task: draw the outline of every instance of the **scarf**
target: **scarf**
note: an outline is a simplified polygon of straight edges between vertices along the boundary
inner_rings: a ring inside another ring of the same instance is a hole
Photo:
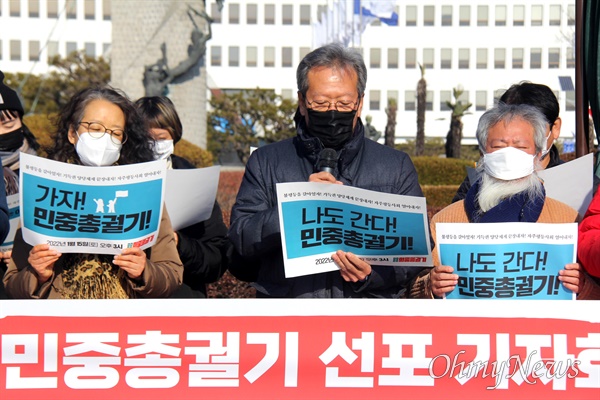
[[[26,153],[35,155],[36,151],[30,147],[27,140],[23,140],[22,146],[17,150],[13,152],[9,152],[3,151],[0,152],[0,156],[2,159],[2,167],[8,167],[14,171],[18,170],[20,166],[19,158],[22,151]]]
[[[20,165],[20,153],[23,152],[34,155],[36,154],[35,150],[30,147],[27,140],[23,140],[23,145],[17,150],[13,152],[8,152],[0,151],[0,157],[2,158],[2,162],[6,192],[6,196],[16,194],[19,192],[19,179],[18,172]]]
[[[484,213],[481,212],[477,199],[477,194],[479,193],[480,181],[478,180],[468,191],[464,201],[465,211],[470,222],[475,223],[519,222],[537,222],[545,202],[545,188],[541,197],[530,199],[526,192],[521,192],[503,200],[496,206]]]
[[[111,262],[113,256],[109,255],[87,254],[68,254],[64,256],[65,258],[65,266],[63,269],[62,276],[64,289],[62,293],[62,298],[67,299],[124,299],[133,298],[134,296],[128,285],[126,273]]]

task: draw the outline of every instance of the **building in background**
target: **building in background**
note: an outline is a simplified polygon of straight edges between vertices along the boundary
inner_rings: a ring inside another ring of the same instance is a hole
[[[0,69],[6,72],[19,72],[37,74],[45,74],[49,70],[48,60],[57,55],[64,57],[74,51],[85,50],[86,54],[93,57],[108,56],[111,48],[112,37],[111,0],[0,0]]]
[[[296,97],[295,69],[302,57],[314,47],[316,35],[325,35],[326,39],[350,37],[349,46],[361,47],[368,69],[368,78],[362,117],[371,114],[375,128],[384,130],[387,119],[385,111],[390,97],[398,101],[396,141],[416,138],[416,89],[420,74],[419,64],[424,65],[427,88],[426,137],[446,137],[450,123],[450,112],[445,102],[451,99],[452,89],[460,85],[465,89],[461,100],[472,102],[471,113],[463,117],[465,144],[473,144],[477,120],[511,84],[526,80],[549,85],[558,97],[563,121],[562,138],[573,139],[575,130],[574,53],[574,1],[472,0],[467,1],[433,0],[426,1],[393,0],[397,26],[375,20],[366,26],[358,40],[356,23],[351,24],[354,0],[303,0],[288,2],[269,0],[227,1],[221,13],[216,12],[216,0],[207,0],[207,6],[216,22],[213,26],[214,38],[209,44],[210,60],[207,60],[208,86],[216,89],[269,88],[287,97]],[[368,7],[379,2],[362,0],[362,7]],[[339,33],[345,28],[351,30],[350,35]]]
[[[465,89],[461,100],[472,102],[471,113],[463,117],[464,144],[473,144],[477,120],[511,84],[526,80],[549,85],[559,100],[563,122],[562,139],[573,140],[575,131],[574,68],[575,0],[468,0],[391,1],[394,13],[383,15],[388,0],[362,0],[358,22],[354,13],[356,0],[300,0],[285,2],[274,0],[226,0],[220,13],[217,0],[206,0],[206,8],[214,21],[205,59],[208,91],[253,88],[271,89],[286,97],[296,98],[296,67],[301,58],[320,42],[331,40],[348,40],[348,45],[361,48],[368,68],[368,78],[362,117],[372,115],[374,127],[382,131],[387,119],[385,111],[390,97],[398,101],[396,141],[416,138],[416,89],[420,74],[419,64],[424,65],[427,88],[426,137],[445,137],[450,125],[450,112],[445,102],[451,99],[452,89],[460,85]],[[112,41],[110,0],[0,0],[0,68],[10,72],[44,73],[47,69],[47,57],[56,54],[65,55],[71,50],[85,49],[88,54],[102,55],[109,49]],[[135,2],[142,8],[146,0],[139,0]],[[119,1],[113,0],[112,7],[118,7]],[[368,15],[381,15],[381,20]],[[180,40],[188,43],[187,35]]]

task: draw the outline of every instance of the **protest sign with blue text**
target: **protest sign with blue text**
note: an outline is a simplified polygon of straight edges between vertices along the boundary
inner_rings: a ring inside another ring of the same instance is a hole
[[[576,260],[577,224],[511,223],[437,223],[436,228],[436,243],[441,264],[451,266],[459,277],[457,287],[445,297],[449,299],[475,299],[566,300],[574,298],[574,294],[563,286],[559,278],[559,271]]]
[[[331,257],[334,252],[341,250],[354,253],[372,265],[419,266],[432,266],[426,203],[425,198],[376,192],[344,185],[302,182],[298,183],[277,183],[277,193],[280,225],[286,278],[330,271],[338,269]]]
[[[68,164],[21,153],[20,195],[21,209],[21,224],[24,240],[31,245],[46,243],[52,248],[64,253],[120,254],[123,248],[132,247],[146,248],[155,244],[162,214],[166,165],[164,160],[130,165],[103,167],[93,167]]]

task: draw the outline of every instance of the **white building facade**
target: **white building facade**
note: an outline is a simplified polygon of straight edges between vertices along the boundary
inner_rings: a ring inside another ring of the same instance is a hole
[[[85,50],[86,54],[95,57],[109,54],[112,39],[111,0],[0,0],[0,69],[6,72],[16,72],[31,73],[36,75],[45,73],[49,70],[48,60],[57,55],[63,58],[73,51]]]
[[[450,112],[445,102],[452,99],[452,89],[460,85],[465,89],[461,100],[471,102],[470,114],[463,116],[465,144],[475,144],[474,135],[478,119],[510,85],[526,80],[547,85],[555,92],[559,101],[563,121],[562,138],[573,139],[575,129],[575,93],[568,84],[574,82],[575,73],[574,36],[574,1],[551,0],[547,1],[487,0],[451,1],[447,0],[396,0],[395,10],[399,17],[397,27],[375,22],[367,27],[362,34],[360,44],[368,70],[368,77],[362,116],[372,115],[375,128],[383,132],[387,121],[386,110],[389,98],[396,98],[398,105],[396,141],[414,139],[416,135],[416,86],[421,76],[419,64],[424,65],[427,84],[427,106],[425,132],[427,137],[445,137],[450,125]],[[314,24],[320,21],[323,10],[337,8],[338,0],[310,0],[282,1],[266,0],[226,1],[221,12],[217,12],[217,1],[209,0],[206,7],[216,21],[213,25],[214,36],[210,43],[207,62],[208,86],[215,89],[268,88],[285,96],[296,97],[295,69],[302,57],[313,48]],[[346,7],[351,12],[353,1],[347,0]],[[564,77],[565,86],[561,86],[558,77]]]
[[[471,102],[470,114],[463,116],[465,144],[473,144],[476,125],[481,114],[512,84],[525,80],[548,85],[558,97],[563,121],[562,139],[573,140],[575,128],[575,98],[572,86],[575,75],[574,32],[575,0],[464,0],[396,0],[395,11],[399,17],[396,27],[376,22],[366,26],[359,43],[349,44],[361,48],[368,70],[368,77],[362,116],[372,115],[375,128],[383,132],[387,119],[385,111],[390,97],[398,102],[396,141],[412,139],[416,136],[416,89],[420,74],[419,64],[424,65],[427,84],[427,106],[425,132],[427,137],[445,137],[450,123],[450,112],[444,102],[451,99],[452,89],[460,85],[465,89],[461,100]],[[215,21],[212,25],[213,36],[208,45],[205,62],[209,90],[255,88],[270,89],[286,97],[296,98],[296,68],[301,58],[313,49],[315,27],[325,11],[335,9],[344,1],[348,13],[352,12],[353,0],[226,0],[220,13],[217,0],[206,0],[207,11]],[[66,56],[70,51],[84,49],[92,56],[110,55],[112,36],[111,7],[118,7],[120,2],[134,1],[141,7],[151,0],[0,0],[0,69],[7,72],[45,73],[48,69],[47,59],[55,54]]]

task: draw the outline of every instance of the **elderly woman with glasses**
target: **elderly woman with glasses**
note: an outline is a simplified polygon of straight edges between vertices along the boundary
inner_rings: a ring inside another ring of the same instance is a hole
[[[150,249],[144,251],[136,247],[124,249],[120,255],[88,254],[74,253],[62,254],[45,244],[29,245],[24,242],[19,230],[16,235],[12,258],[4,279],[7,293],[13,298],[68,298],[73,299],[108,298],[168,297],[181,285],[183,269],[177,250],[170,221],[164,208],[156,244]],[[144,125],[133,103],[127,96],[118,90],[108,87],[94,87],[79,91],[58,114],[53,148],[48,151],[49,158],[62,162],[90,166],[105,166],[129,164],[154,160],[153,153],[148,143],[149,137],[145,130]]]

